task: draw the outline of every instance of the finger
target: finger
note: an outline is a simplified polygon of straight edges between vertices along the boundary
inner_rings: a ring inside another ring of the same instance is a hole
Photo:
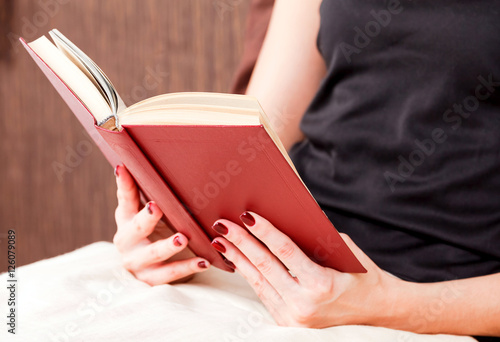
[[[245,212],[240,217],[242,221],[251,233],[266,245],[269,249],[290,271],[294,275],[298,278],[299,282],[305,285],[313,285],[308,283],[314,282],[317,276],[325,269],[314,262],[286,235],[273,226],[271,223],[261,216],[252,212]]]
[[[249,284],[278,323],[282,323],[285,322],[282,315],[283,312],[287,312],[286,308],[286,304],[280,295],[259,271],[248,259],[248,258],[231,243],[223,238],[217,238],[213,240],[212,245],[228,259],[234,264],[236,270]]]
[[[287,291],[298,291],[298,285],[295,279],[289,273],[282,263],[261,243],[253,236],[240,226],[228,220],[218,220],[214,226],[214,230],[220,233],[236,247],[255,267],[267,280],[278,293],[287,301]]]
[[[182,234],[178,233],[168,238],[157,241],[134,249],[130,252],[125,254],[123,262],[126,269],[133,272],[139,271],[159,262],[167,260],[187,247],[188,239]]]
[[[165,264],[161,264],[147,268],[135,273],[136,278],[152,286],[169,283],[173,282],[191,275],[197,273],[205,271],[210,267],[210,263],[206,259],[200,258],[191,258],[185,260],[177,261]]]
[[[129,220],[138,212],[140,203],[140,197],[138,189],[132,177],[124,165],[118,165],[115,169],[117,188],[118,207],[115,212],[115,217],[119,227],[125,220]]]
[[[136,245],[144,240],[154,231],[155,227],[163,214],[157,205],[153,202],[149,202],[145,207],[130,220],[126,223],[122,224],[122,226],[117,232],[113,241],[120,251],[125,251]]]

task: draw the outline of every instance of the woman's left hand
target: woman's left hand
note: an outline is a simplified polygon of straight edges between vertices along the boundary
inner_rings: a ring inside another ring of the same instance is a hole
[[[384,320],[393,314],[392,310],[396,307],[391,301],[391,290],[402,281],[384,272],[357,247],[347,235],[341,234],[342,238],[367,270],[367,273],[361,274],[344,273],[318,265],[306,256],[289,237],[283,234],[264,218],[252,212],[245,212],[240,218],[251,234],[238,224],[222,219],[215,222],[213,229],[225,237],[214,238],[212,245],[228,259],[234,263],[236,269],[250,284],[279,325],[318,328],[349,324],[384,325]]]

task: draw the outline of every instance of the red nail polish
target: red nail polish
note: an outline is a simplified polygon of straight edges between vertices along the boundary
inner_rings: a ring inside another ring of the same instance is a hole
[[[216,222],[212,227],[212,229],[216,231],[218,233],[222,235],[226,235],[228,232],[228,228],[224,225],[222,223]]]
[[[115,177],[119,177],[119,167],[121,166],[117,165],[114,170],[114,173]]]
[[[146,207],[149,214],[151,215],[153,214],[152,203],[153,202],[149,202]]]
[[[176,236],[173,241],[173,244],[177,247],[183,246],[182,245],[182,243],[179,236]]]
[[[255,224],[255,220],[253,216],[248,212],[244,212],[244,213],[240,215],[240,219],[244,224],[248,226],[252,226]]]
[[[201,261],[199,262],[198,263],[198,267],[203,269],[207,268],[207,265],[205,261]]]
[[[215,249],[221,253],[225,253],[226,252],[226,248],[218,241],[214,240],[211,244]]]
[[[230,260],[224,259],[224,261],[226,264],[227,265],[234,270],[235,268],[236,270],[236,267]]]

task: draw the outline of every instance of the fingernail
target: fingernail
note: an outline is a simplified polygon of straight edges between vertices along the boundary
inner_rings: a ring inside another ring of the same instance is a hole
[[[216,231],[218,233],[222,235],[226,235],[228,232],[228,228],[224,225],[222,223],[216,222],[212,227],[212,229]]]
[[[179,236],[176,236],[173,241],[173,244],[177,247],[183,246],[182,245],[182,244],[181,240]]]
[[[146,207],[149,214],[151,215],[153,214],[152,203],[153,202],[149,202]]]
[[[234,270],[235,268],[236,270],[236,267],[230,260],[226,259],[224,259],[224,261],[226,264],[228,266]]]
[[[198,262],[198,267],[204,269],[208,268],[207,267],[207,265],[205,261],[202,261]]]
[[[219,242],[220,241],[214,240],[211,244],[215,249],[221,253],[225,253],[226,252],[226,248]]]
[[[114,170],[114,173],[115,177],[119,177],[119,165],[117,165]]]
[[[248,226],[252,226],[255,224],[255,220],[253,216],[248,212],[244,212],[244,213],[240,215],[240,219],[244,224]]]

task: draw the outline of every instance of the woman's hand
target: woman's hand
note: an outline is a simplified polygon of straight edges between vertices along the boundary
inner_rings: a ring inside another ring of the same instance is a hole
[[[279,325],[319,328],[337,325],[356,324],[383,325],[384,316],[391,314],[390,289],[394,287],[399,280],[389,275],[376,266],[350,239],[347,235],[342,234],[343,239],[368,271],[366,274],[356,274],[342,273],[319,265],[310,260],[288,237],[279,231],[269,221],[254,213],[246,212],[240,217],[251,235],[244,228],[230,221],[222,219],[217,221],[212,228],[225,237],[214,239],[212,245],[228,259],[234,263],[237,270],[250,284]]]
[[[497,291],[500,285],[500,273],[478,277],[432,283],[417,283],[404,281],[390,275],[382,270],[357,247],[346,234],[340,235],[368,272],[363,274],[344,273],[320,266],[312,261],[285,235],[264,218],[254,213],[247,212],[239,216],[249,232],[236,223],[221,219],[214,224],[213,229],[225,237],[214,238],[212,245],[235,265],[236,270],[248,281],[279,325],[319,328],[351,324],[372,325],[421,333],[467,335],[500,336],[500,296]]]
[[[163,238],[152,243],[148,238],[156,228],[163,225],[162,232],[167,229],[165,223],[160,220],[163,215],[160,209],[154,202],[150,202],[140,210],[140,198],[138,189],[132,177],[124,166],[118,166],[115,170],[117,185],[118,206],[115,213],[115,218],[117,225],[117,231],[114,237],[113,242],[121,254],[124,267],[140,280],[152,285],[156,285],[189,279],[191,275],[207,270],[211,264],[206,260],[195,256],[187,248],[188,241],[187,237],[180,233],[173,234],[171,230],[168,238]]]

